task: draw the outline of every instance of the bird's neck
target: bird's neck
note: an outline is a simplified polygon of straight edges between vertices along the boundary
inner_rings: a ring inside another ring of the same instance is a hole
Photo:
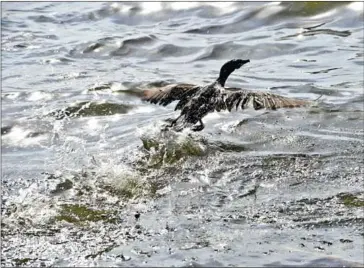
[[[223,87],[224,87],[226,82],[227,78],[221,78],[219,77],[216,82],[217,82],[217,84]]]
[[[229,70],[225,69],[222,69],[220,72],[220,74],[217,80],[217,83],[223,87],[225,86],[226,81],[229,76],[234,70],[234,69]]]

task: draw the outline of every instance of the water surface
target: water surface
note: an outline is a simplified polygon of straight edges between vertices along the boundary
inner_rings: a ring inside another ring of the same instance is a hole
[[[363,179],[363,122],[364,118],[363,67],[363,3],[311,2],[235,2],[231,3],[157,2],[135,3],[1,2],[2,112],[1,138],[2,170],[2,265],[47,266],[216,266],[363,266],[363,210],[364,202]],[[322,97],[310,107],[291,110],[211,113],[205,118],[206,128],[201,133],[164,133],[160,131],[164,119],[176,116],[173,105],[162,108],[140,100],[142,89],[172,83],[208,84],[216,79],[221,65],[232,58],[250,59],[250,63],[230,75],[226,86],[268,91],[290,97],[312,100]]]

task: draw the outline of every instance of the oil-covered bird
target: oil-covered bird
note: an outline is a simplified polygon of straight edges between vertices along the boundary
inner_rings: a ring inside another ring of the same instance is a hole
[[[291,108],[304,106],[310,103],[308,101],[289,98],[267,92],[254,91],[238,88],[225,88],[225,84],[227,79],[232,72],[245,64],[250,62],[250,60],[235,59],[227,62],[222,66],[217,80],[210,84],[205,86],[199,86],[191,84],[172,84],[159,88],[155,88],[144,90],[144,94],[143,99],[152,103],[165,106],[174,101],[179,100],[174,110],[181,110],[180,115],[175,119],[169,119],[170,123],[169,127],[173,127],[176,132],[190,126],[193,131],[200,131],[204,129],[204,124],[201,119],[211,112],[225,110],[231,111],[234,107],[237,111],[238,108],[245,109],[251,102],[254,110],[265,108],[274,110],[278,108]]]

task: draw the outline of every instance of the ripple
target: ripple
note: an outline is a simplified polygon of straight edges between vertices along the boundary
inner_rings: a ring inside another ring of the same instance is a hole
[[[160,87],[168,85],[169,83],[165,81],[158,81],[146,83],[143,83],[139,82],[139,83],[123,81],[122,83],[116,82],[103,83],[94,85],[93,86],[88,88],[89,93],[90,92],[97,91],[101,91],[126,94],[139,97],[142,97],[144,93],[143,94],[143,89],[149,88],[152,87]]]
[[[323,34],[328,35],[332,35],[342,37],[347,37],[351,35],[351,32],[347,30],[345,31],[340,31],[328,29],[316,29],[318,30],[305,29],[305,30],[299,33],[293,35],[289,35],[284,37],[281,37],[280,40],[287,40],[292,38],[293,37],[312,36]]]
[[[343,7],[347,4],[344,2],[335,2],[334,4],[322,2],[293,2],[291,3],[287,2],[283,2],[279,4],[286,8],[278,15],[284,15],[297,16],[297,15],[306,17],[314,15],[331,11],[341,7]]]
[[[327,73],[334,70],[343,69],[341,68],[331,68],[322,70],[310,72],[307,73],[314,74]]]
[[[197,47],[186,47],[178,46],[171,44],[166,44],[158,46],[153,55],[154,56],[153,59],[156,56],[160,56],[161,60],[164,57],[179,57],[196,54],[196,50],[197,51],[201,48]]]
[[[56,19],[52,17],[44,15],[40,15],[38,16],[29,16],[28,18],[34,21],[34,22],[43,23],[58,23],[60,22]]]
[[[144,49],[157,42],[157,38],[153,35],[145,35],[141,36],[136,36],[131,38],[113,37],[108,37],[102,38],[96,41],[91,43],[78,45],[74,48],[69,51],[69,56],[79,58],[91,57],[102,58],[109,58],[115,56],[123,56],[134,55],[142,57],[148,54],[148,50]]]
[[[48,92],[40,91],[37,91],[29,93],[29,95],[27,99],[30,101],[36,101],[45,100],[49,100],[53,98],[53,94],[52,94]]]
[[[42,64],[70,64],[68,63],[73,62],[73,60],[65,57],[58,57],[60,58],[55,58],[45,59],[41,60]]]
[[[43,143],[48,140],[48,133],[43,131],[33,131],[29,129],[17,125],[13,125],[15,126],[1,128],[3,133],[4,130],[4,135],[2,132],[2,140],[4,147],[5,148],[9,146],[18,148],[21,147],[30,147],[39,146]]]
[[[157,38],[153,35],[146,35],[148,36],[143,36],[130,38],[122,40],[120,45],[119,46],[118,50],[122,50],[126,48],[127,47],[142,46],[146,45],[150,45],[156,42]],[[83,53],[87,53],[95,50],[106,45],[111,41],[115,42],[115,38],[111,38],[105,38],[101,39],[98,43],[92,44],[87,48],[83,51]],[[116,54],[118,53],[114,51],[112,53]],[[121,41],[117,41],[116,44],[119,42]]]
[[[154,43],[157,39],[158,38],[154,35],[146,35],[148,36],[144,36],[127,39],[123,41],[123,44],[126,45],[150,45]]]
[[[254,46],[250,46],[238,44],[235,42],[225,42],[227,43],[217,44],[207,47],[201,55],[197,57],[194,61],[198,61],[212,59],[240,58],[259,59],[265,59],[271,57],[275,57],[284,54],[296,53],[294,49],[297,46],[293,44],[280,44],[275,43],[270,44],[262,43],[258,45]]]
[[[52,112],[47,115],[54,117],[58,120],[64,119],[66,117],[79,117],[100,116],[108,116],[116,114],[126,114],[130,110],[131,110],[133,106],[125,104],[121,104],[102,102],[104,103],[90,102],[80,102],[75,104],[64,109],[59,110]]]
[[[289,91],[293,93],[311,93],[316,94],[319,96],[323,95],[332,96],[345,96],[344,92],[334,88],[325,88],[316,86],[313,84],[306,84],[302,85],[294,86],[289,86],[271,87],[270,90],[280,92],[280,89],[285,88],[289,88]]]
[[[1,135],[5,135],[9,133],[11,130],[13,126],[3,126],[5,127],[1,127]]]

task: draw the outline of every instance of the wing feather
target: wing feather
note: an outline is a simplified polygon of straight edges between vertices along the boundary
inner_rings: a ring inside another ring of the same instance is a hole
[[[151,88],[143,91],[144,95],[142,99],[150,102],[154,104],[157,104],[165,106],[176,100],[179,100],[183,102],[186,100],[188,101],[188,98],[196,93],[200,87],[192,84],[172,84],[157,88]]]
[[[245,110],[251,102],[254,109],[257,110],[265,108],[268,109],[275,110],[279,108],[292,108],[304,106],[308,105],[310,103],[309,101],[291,98],[285,97],[275,94],[268,92],[263,92],[234,88],[226,88],[227,96],[225,103],[228,110],[231,111],[234,106],[236,110],[240,107]]]
[[[247,109],[250,103],[256,111],[264,108],[274,110],[281,108],[294,108],[309,105],[309,101],[285,97],[268,92],[255,91],[238,88],[225,88],[225,92],[221,97],[221,101],[217,102],[216,111],[225,110],[231,111],[235,107],[236,111],[240,107],[242,110]],[[174,101],[178,100],[175,110],[182,109],[199,90],[202,87],[192,84],[172,84],[165,86],[151,88],[143,91],[143,100],[151,102],[151,103],[165,106]]]

